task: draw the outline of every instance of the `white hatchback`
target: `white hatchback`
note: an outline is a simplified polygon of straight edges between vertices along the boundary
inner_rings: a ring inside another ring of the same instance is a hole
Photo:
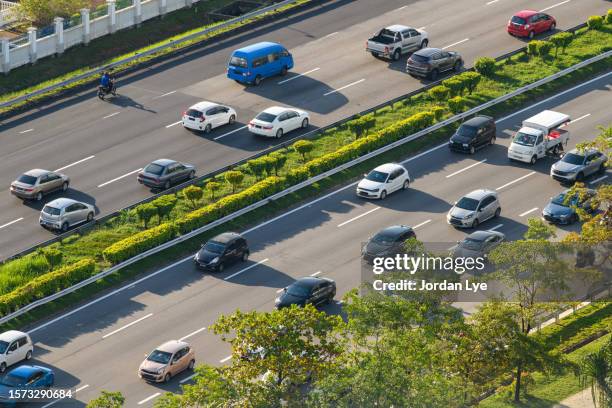
[[[408,172],[402,165],[394,163],[387,163],[377,167],[365,176],[357,185],[356,192],[358,196],[367,198],[384,199],[388,194],[401,189],[408,189],[410,182],[410,177]]]
[[[23,360],[28,360],[32,357],[33,349],[33,344],[28,334],[26,333],[15,330],[11,330],[0,334],[0,373],[4,373],[8,367],[17,363]]]
[[[233,108],[206,101],[202,101],[192,106],[182,114],[182,123],[185,128],[201,131],[208,133],[214,128],[227,124],[232,125],[236,120],[236,112]]]
[[[284,134],[299,128],[307,128],[309,124],[309,114],[304,111],[292,108],[273,106],[265,110],[256,116],[248,125],[249,131],[255,134],[264,136],[280,138]]]

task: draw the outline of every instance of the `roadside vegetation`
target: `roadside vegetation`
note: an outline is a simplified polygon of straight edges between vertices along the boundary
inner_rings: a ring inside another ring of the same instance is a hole
[[[444,81],[441,90],[434,91],[437,87],[325,132],[305,144],[298,142],[292,147],[249,162],[242,166],[181,192],[164,196],[125,212],[81,236],[76,234],[44,250],[4,264],[0,267],[1,314],[7,314],[38,298],[46,296],[58,290],[58,286],[47,286],[28,291],[29,298],[15,295],[34,278],[85,259],[93,260],[95,266],[94,273],[195,229],[304,180],[429,126],[460,111],[471,108],[611,48],[612,26],[608,24],[599,28],[579,30],[556,58],[520,54],[482,69],[482,73],[467,72]],[[540,89],[518,97],[485,113],[493,114],[518,106],[580,79],[606,70],[610,63],[608,59],[588,67],[583,71],[560,79]],[[445,138],[454,128],[450,126],[443,130],[410,143],[409,149],[418,149]],[[44,251],[59,250],[63,255],[57,265],[52,265],[45,256]],[[439,97],[440,91],[453,96],[455,102]],[[62,280],[66,287],[75,282],[71,279]]]

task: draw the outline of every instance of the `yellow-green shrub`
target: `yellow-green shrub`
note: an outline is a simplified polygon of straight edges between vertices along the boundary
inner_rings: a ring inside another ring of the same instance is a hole
[[[130,258],[164,243],[168,241],[176,236],[176,228],[174,223],[166,222],[150,229],[140,232],[129,237],[114,243],[103,250],[103,255],[106,260],[114,264]]]

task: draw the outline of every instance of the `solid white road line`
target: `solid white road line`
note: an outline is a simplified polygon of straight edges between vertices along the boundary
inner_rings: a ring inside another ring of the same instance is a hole
[[[213,140],[217,140],[229,135],[230,135],[246,128],[247,128],[247,125],[241,127],[226,133],[217,137],[213,138]]]
[[[566,0],[559,3],[554,4],[541,10],[540,11],[540,12],[544,12],[551,9],[567,3],[571,1],[572,0]]]
[[[417,31],[423,30],[427,27],[426,26],[422,26],[422,27],[417,28]]]
[[[402,6],[394,10],[395,11],[399,11],[404,9],[409,6],[405,5],[403,6]]]
[[[309,276],[314,277],[322,273],[322,271],[318,271],[314,273]]]
[[[171,124],[164,126],[167,128],[169,128],[179,124],[183,122],[182,121],[178,121],[176,122],[175,122]]]
[[[142,168],[140,168],[138,169],[123,175],[111,180],[101,184],[96,187],[100,188],[103,187],[114,182],[129,176],[138,172],[142,170]]]
[[[578,121],[590,116],[591,114],[589,113],[584,115],[583,115],[575,119],[570,121],[569,124],[572,124]]]
[[[226,280],[226,281],[249,270],[266,262],[270,259],[266,258],[262,260],[239,271],[223,279]]]
[[[421,227],[427,224],[433,220],[429,219],[425,221],[412,227],[414,229],[420,228]]]
[[[179,341],[183,341],[203,331],[207,329],[207,327],[203,327],[179,339]]]
[[[104,339],[107,338],[132,326],[152,316],[153,314],[154,313],[150,313],[144,316],[113,331],[101,337]]]
[[[341,227],[351,222],[361,218],[379,209],[380,209],[380,207],[376,207],[364,213],[350,219],[338,225],[338,227]]]
[[[2,229],[6,227],[16,223],[24,219],[25,218],[21,217],[19,218],[2,225],[0,225],[0,229]]]
[[[482,160],[466,167],[453,173],[446,176],[446,178],[449,178],[461,173],[469,169],[474,167],[487,161],[486,157],[485,159]]]
[[[195,373],[179,381],[180,384],[182,384],[189,381],[194,378],[197,374],[198,373]]]
[[[538,210],[539,208],[537,207],[535,207],[531,209],[520,214],[519,213],[519,217],[523,217],[533,212]]]
[[[327,96],[338,92],[347,88],[355,85],[365,81],[365,78],[363,78],[359,80],[346,85],[328,92],[323,95],[326,96]]]
[[[61,171],[76,165],[82,163],[95,157],[95,155],[92,155],[90,156],[80,160],[55,170],[53,171],[57,172]]]
[[[158,96],[153,97],[153,99],[158,99],[163,97],[166,96],[173,94],[177,92],[176,90],[172,91],[171,91]]]
[[[504,224],[499,224],[493,227],[488,229],[488,230],[493,231],[494,231],[502,227],[503,225]]]
[[[231,354],[230,356],[228,356],[225,358],[221,360],[220,359],[220,363],[224,363],[232,359],[232,358]]]
[[[592,185],[597,183],[607,178],[608,176],[609,175],[605,175],[603,176],[598,178],[588,183]],[[1,226],[0,228],[2,228]]]
[[[293,80],[309,74],[316,71],[320,70],[320,67],[317,67],[313,69],[303,73],[297,75],[277,83],[279,85],[289,82]],[[330,34],[331,35],[335,33]]]
[[[138,401],[138,405],[141,405],[153,399],[154,399],[160,395],[162,394],[159,392],[156,393],[144,399],[139,402]]]
[[[121,112],[116,112],[112,113],[103,117],[103,119],[105,119],[110,118],[119,114]]]
[[[496,190],[500,190],[511,185],[523,180],[524,179],[536,173],[537,172],[533,171],[529,173],[512,181],[505,184],[497,188],[496,189]]]
[[[323,38],[323,39],[331,37],[339,33],[337,32],[331,32],[333,33],[328,34],[321,38]]]
[[[28,133],[33,131],[35,129],[31,128],[33,129],[29,129],[22,131],[20,131],[19,134],[23,134]]]
[[[64,399],[66,399],[64,398],[62,399],[58,399],[51,402],[42,406],[41,408],[46,408],[51,406]],[[78,388],[74,391],[76,393],[81,391],[90,386],[87,384],[84,385]]]
[[[486,5],[490,5],[495,3],[499,1],[500,0],[492,0],[488,2],[487,1]]]
[[[469,41],[469,38],[465,38],[465,39],[458,41],[454,43],[448,45],[444,47],[441,48],[443,49],[447,49],[460,44],[465,42]]]

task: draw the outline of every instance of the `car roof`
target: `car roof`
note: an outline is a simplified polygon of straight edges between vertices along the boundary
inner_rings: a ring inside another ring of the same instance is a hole
[[[19,377],[26,379],[33,375],[35,373],[41,371],[45,371],[49,370],[43,367],[27,365],[21,365],[11,370],[10,373],[11,375]]]
[[[154,161],[149,164],[156,164],[165,167],[176,162],[175,160],[167,159],[158,159]]]
[[[533,15],[538,13],[538,11],[526,9],[525,10],[521,10],[513,15],[522,18],[527,18]]]
[[[442,51],[442,50],[438,48],[434,48],[430,47],[431,48],[424,48],[414,52],[414,56],[415,55],[426,57],[429,57]]]
[[[263,112],[269,113],[274,115],[278,115],[282,113],[287,110],[291,109],[292,108],[288,108],[279,106],[273,106],[266,108]]]
[[[218,106],[218,104],[212,102],[206,101],[202,101],[190,106],[189,110],[190,109],[195,109],[193,110],[203,111],[208,109],[212,107]]]
[[[227,243],[235,239],[240,238],[241,238],[241,235],[237,233],[233,232],[225,232],[214,237],[212,240],[213,241],[221,243]]]
[[[379,166],[374,169],[376,171],[388,173],[399,168],[403,168],[402,166],[396,163],[387,163]]]
[[[177,340],[171,340],[165,343],[164,343],[158,347],[157,346],[157,350],[166,352],[170,353],[174,353],[183,348],[189,346],[189,344],[185,342]]]
[[[329,280],[328,280],[316,277],[305,277],[297,280],[290,285],[299,285],[299,286],[311,288],[323,281],[331,281]]]
[[[394,31],[402,31],[408,29],[409,29],[413,28],[408,26],[396,24],[394,25],[393,25],[386,27],[387,30]]]
[[[594,153],[599,152],[599,150],[594,148],[584,149],[586,150],[580,151],[580,150],[575,148],[566,153],[570,154],[569,153],[581,156],[585,156],[589,154],[593,154]]]
[[[50,171],[42,169],[33,169],[24,173],[24,175],[30,175],[28,176],[38,177],[45,174],[50,173]]]
[[[48,206],[55,208],[60,208],[58,209],[64,208],[70,205],[75,203],[79,203],[80,202],[69,198],[58,198],[46,204]]]
[[[260,51],[265,50],[269,48],[277,48],[282,47],[281,45],[277,43],[264,41],[265,42],[261,42],[249,45],[239,49],[235,50],[234,53],[242,53],[247,54],[256,53]]]
[[[385,233],[383,234],[389,235],[393,235],[397,236],[400,235],[405,232],[408,231],[412,230],[412,228],[408,226],[402,225],[393,225],[395,226],[390,226],[378,232],[378,234]]]
[[[497,198],[497,194],[494,191],[486,189],[479,189],[471,192],[465,195],[466,198],[471,198],[476,200],[480,200],[486,196],[491,195],[495,195]]]
[[[467,236],[466,238],[475,239],[473,240],[483,241],[487,238],[494,235],[499,236],[503,236],[503,234],[499,232],[495,231],[487,230],[480,230],[472,233]]]
[[[12,342],[13,341],[21,337],[26,336],[27,336],[27,334],[23,332],[15,330],[10,330],[0,334],[0,341]]]
[[[472,127],[479,127],[488,123],[492,120],[492,118],[488,116],[480,115],[465,121],[463,124],[464,125]]]

